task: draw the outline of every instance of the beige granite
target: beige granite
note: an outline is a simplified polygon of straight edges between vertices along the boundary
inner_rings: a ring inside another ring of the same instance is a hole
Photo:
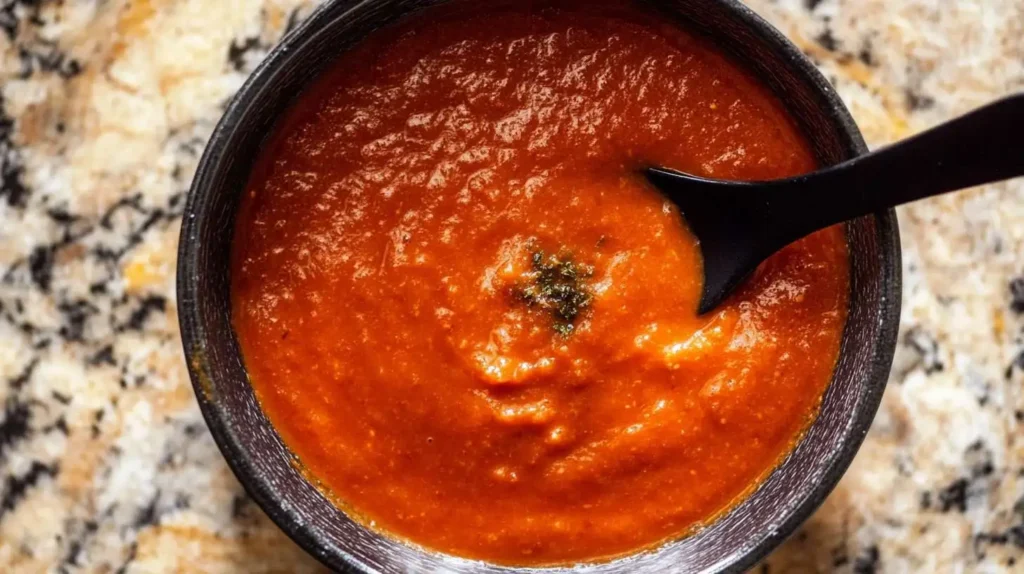
[[[0,0],[0,401],[0,572],[302,572],[320,570],[251,503],[228,470],[201,420],[183,364],[174,305],[175,248],[183,200],[199,155],[226,101],[267,49],[313,6],[304,0]],[[847,476],[817,514],[756,572],[1024,572],[1024,278],[1024,185],[1019,180],[912,205],[900,211],[905,263],[904,311],[896,364],[876,423]],[[871,146],[886,144],[1024,86],[1024,3],[1020,0],[776,0],[750,2],[817,62],[847,102]]]

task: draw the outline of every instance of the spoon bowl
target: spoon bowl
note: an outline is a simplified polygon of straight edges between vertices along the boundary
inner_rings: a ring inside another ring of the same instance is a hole
[[[1024,174],[1024,93],[1013,95],[903,141],[881,149],[805,175],[765,182],[740,182],[708,179],[658,167],[646,169],[647,180],[677,205],[697,239],[702,253],[704,278],[698,313],[708,313],[726,299],[764,260],[788,244],[821,229],[919,199],[1018,176]]]

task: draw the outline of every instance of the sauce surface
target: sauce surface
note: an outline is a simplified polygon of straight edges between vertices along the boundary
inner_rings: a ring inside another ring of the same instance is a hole
[[[773,468],[813,418],[837,358],[848,298],[847,254],[842,229],[829,228],[772,256],[737,294],[711,315],[696,317],[701,265],[698,247],[678,212],[642,180],[637,171],[650,163],[717,178],[768,179],[810,171],[816,164],[803,138],[770,92],[699,38],[625,5],[428,13],[378,33],[346,53],[298,102],[264,148],[242,204],[232,256],[233,319],[251,380],[263,408],[289,448],[346,510],[378,529],[440,551],[507,564],[549,564],[606,558],[680,536],[728,509]]]

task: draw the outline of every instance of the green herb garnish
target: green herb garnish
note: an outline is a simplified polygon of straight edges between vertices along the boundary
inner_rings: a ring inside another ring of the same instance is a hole
[[[570,254],[564,251],[559,255],[545,255],[544,251],[535,251],[531,256],[532,269],[525,276],[525,280],[516,287],[515,295],[529,306],[539,308],[551,314],[553,321],[553,329],[562,336],[568,336],[574,331],[576,318],[590,306],[593,297],[586,280],[592,277],[594,271],[591,266],[575,262]]]

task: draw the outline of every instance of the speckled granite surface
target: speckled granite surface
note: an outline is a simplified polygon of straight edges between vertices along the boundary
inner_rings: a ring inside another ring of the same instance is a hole
[[[0,0],[0,457],[0,572],[299,572],[319,569],[247,499],[214,446],[195,404],[180,352],[172,279],[182,201],[201,150],[225,102],[264,53],[314,2],[296,0]],[[1015,181],[909,206],[900,212],[905,254],[904,311],[896,362],[879,416],[853,467],[820,511],[757,572],[1024,572],[1024,202],[1024,181]],[[872,145],[885,144],[1024,86],[1024,3],[1020,0],[757,0],[750,3],[798,43],[833,80]]]

